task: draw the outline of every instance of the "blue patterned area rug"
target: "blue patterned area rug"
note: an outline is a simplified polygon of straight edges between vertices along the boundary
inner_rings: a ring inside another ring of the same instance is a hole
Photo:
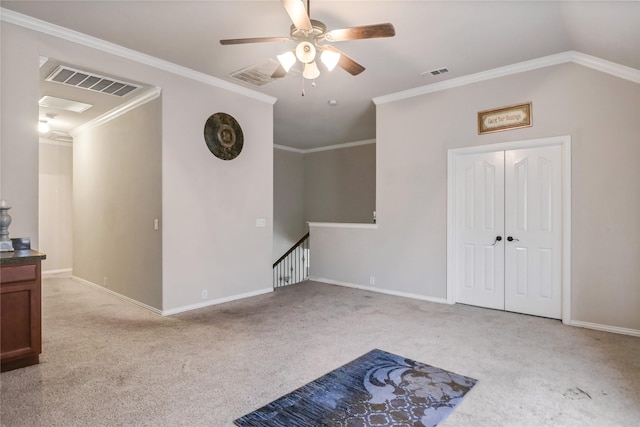
[[[476,380],[376,349],[366,354],[247,415],[235,420],[236,425],[242,427],[308,427],[319,426],[364,427],[397,426],[409,427],[434,426],[446,418],[463,399],[466,394],[475,384]]]

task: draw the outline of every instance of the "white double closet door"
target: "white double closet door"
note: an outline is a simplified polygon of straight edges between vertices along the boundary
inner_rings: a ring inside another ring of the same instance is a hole
[[[457,156],[455,169],[456,277],[457,302],[479,306],[553,318],[561,318],[562,311],[561,230],[561,185],[562,149],[558,145],[535,148],[530,148]]]

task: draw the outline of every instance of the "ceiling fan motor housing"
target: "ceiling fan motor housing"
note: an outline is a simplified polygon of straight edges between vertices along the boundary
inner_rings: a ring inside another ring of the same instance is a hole
[[[310,31],[303,29],[297,28],[294,24],[290,28],[290,32],[291,38],[295,41],[305,41],[314,42],[323,40],[327,31],[327,28],[325,24],[319,21],[311,19],[312,30]]]

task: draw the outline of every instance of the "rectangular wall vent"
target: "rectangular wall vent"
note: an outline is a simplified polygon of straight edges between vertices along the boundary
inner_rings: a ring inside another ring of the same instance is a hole
[[[137,84],[125,82],[116,79],[95,74],[90,72],[78,70],[67,66],[59,65],[45,80],[47,81],[60,83],[80,88],[117,96],[124,96],[141,87]]]
[[[92,107],[94,105],[76,101],[60,98],[49,96],[43,96],[39,101],[39,106],[70,111],[78,113],[81,113]]]

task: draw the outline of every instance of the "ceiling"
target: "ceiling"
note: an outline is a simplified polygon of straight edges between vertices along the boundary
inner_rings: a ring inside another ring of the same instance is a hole
[[[221,46],[219,39],[271,36],[288,36],[291,22],[279,0],[235,1],[12,1],[2,0],[1,6],[244,86],[277,98],[274,108],[274,143],[303,150],[375,138],[375,108],[372,98],[570,50],[574,50],[640,70],[640,1],[349,1],[311,0],[311,17],[325,23],[330,30],[354,26],[391,22],[396,28],[396,37],[336,42],[335,46],[366,67],[362,74],[353,76],[338,68],[328,73],[323,67],[314,87],[302,78],[300,70],[258,88],[231,78],[229,74],[243,68],[266,60],[295,47],[294,42]],[[433,77],[429,71],[446,67],[450,72]],[[337,106],[330,106],[328,100],[337,100]]]

